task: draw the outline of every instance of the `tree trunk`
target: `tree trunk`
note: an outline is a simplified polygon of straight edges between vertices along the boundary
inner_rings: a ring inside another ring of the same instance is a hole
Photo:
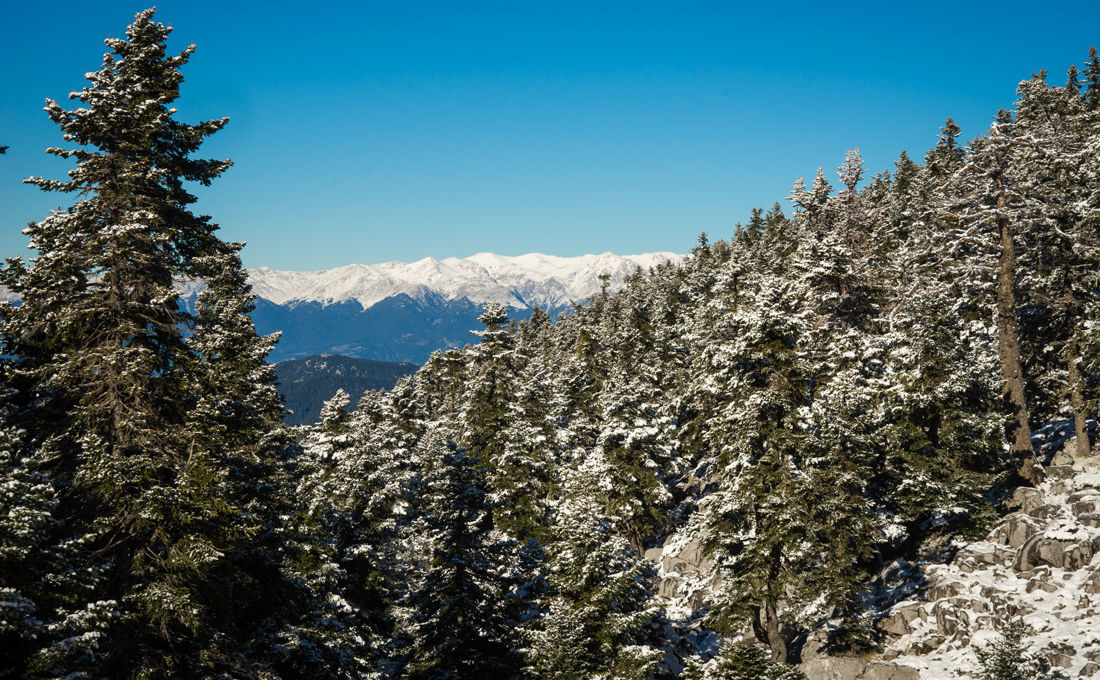
[[[786,662],[788,653],[786,640],[783,636],[781,623],[774,604],[769,602],[764,605],[760,610],[761,625],[772,654],[772,660],[776,662]]]
[[[1066,362],[1070,402],[1073,412],[1076,447],[1073,455],[1077,458],[1087,457],[1090,453],[1091,447],[1087,431],[1085,402],[1081,387],[1082,381],[1078,364],[1078,351],[1076,333],[1071,329],[1072,334],[1067,344],[1065,360]]]
[[[1015,237],[1013,225],[1006,214],[1007,199],[1003,190],[998,192],[996,221],[1000,234],[1000,257],[997,286],[997,319],[999,339],[999,353],[1004,384],[1002,394],[1005,409],[1009,417],[1005,425],[1011,452],[1018,464],[1018,475],[1032,484],[1038,484],[1043,478],[1042,468],[1038,465],[1031,442],[1030,428],[1024,390],[1024,377],[1021,363],[1015,297]]]

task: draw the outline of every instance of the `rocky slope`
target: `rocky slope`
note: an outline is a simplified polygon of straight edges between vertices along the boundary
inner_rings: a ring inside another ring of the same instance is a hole
[[[1045,482],[1037,488],[1017,488],[1005,502],[1009,511],[983,541],[957,541],[936,551],[937,558],[910,563],[900,559],[885,567],[876,581],[870,607],[883,641],[880,653],[867,657],[830,657],[824,650],[825,629],[811,635],[803,642],[800,668],[810,680],[932,680],[973,677],[978,665],[974,647],[987,645],[998,636],[998,628],[1012,619],[1021,619],[1030,634],[1022,641],[1029,653],[1041,654],[1070,678],[1100,678],[1100,451],[1077,461],[1061,451],[1052,457]],[[712,563],[699,548],[698,527],[690,523],[645,556],[659,567],[658,593],[671,622],[672,649],[682,648],[685,655],[667,654],[664,666],[674,675],[687,654],[716,642],[700,623],[708,601],[721,583]]]

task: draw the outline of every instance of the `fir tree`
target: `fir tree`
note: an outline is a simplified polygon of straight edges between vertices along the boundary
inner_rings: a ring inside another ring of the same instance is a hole
[[[101,70],[87,74],[90,85],[70,96],[84,105],[69,111],[49,100],[45,111],[77,148],[48,150],[76,163],[65,182],[33,177],[27,181],[44,189],[79,194],[79,201],[26,229],[36,254],[31,268],[14,259],[5,271],[5,283],[22,297],[22,305],[3,310],[4,354],[13,357],[34,469],[45,475],[60,494],[49,536],[38,552],[64,576],[39,612],[50,628],[26,663],[41,675],[105,674],[113,678],[294,673],[266,632],[292,626],[299,598],[286,599],[275,544],[258,536],[271,536],[270,515],[258,510],[279,484],[265,473],[271,461],[271,428],[282,413],[264,359],[271,343],[257,339],[246,314],[247,293],[234,248],[217,240],[210,218],[192,214],[185,182],[210,183],[231,163],[190,158],[206,138],[224,127],[227,118],[191,125],[174,120],[182,68],[195,47],[170,57],[166,52],[167,29],[147,11],[138,14],[123,38],[110,39]],[[195,319],[182,310],[173,280],[210,276],[213,284]],[[187,342],[181,329],[195,327]]]
[[[1017,463],[1020,477],[1036,484],[1042,477],[1042,469],[1038,466],[1032,445],[1019,333],[1017,255],[1022,196],[1014,182],[1011,166],[1013,139],[1010,133],[1011,115],[1003,111],[991,127],[989,133],[972,144],[969,164],[959,173],[967,192],[957,213],[960,221],[955,237],[961,244],[975,248],[973,256],[960,262],[971,269],[963,274],[968,280],[994,279],[993,289],[1002,379],[1002,402],[1005,415],[1005,434]]]
[[[494,530],[487,500],[484,468],[451,442],[443,442],[430,433],[419,446],[420,477],[411,483],[409,501],[413,514],[407,533],[416,562],[410,577],[414,583],[398,607],[399,633],[405,642],[403,678],[432,678],[508,677],[519,668],[511,631],[516,622],[508,618],[508,601],[516,584],[515,577],[501,564],[511,551],[510,543]]]
[[[653,612],[646,604],[653,570],[632,553],[625,541],[615,535],[614,518],[606,514],[606,497],[615,487],[609,482],[614,466],[597,453],[585,459],[578,460],[566,471],[562,486],[568,491],[557,507],[552,534],[550,572],[551,595],[544,600],[542,614],[528,625],[528,672],[532,677],[550,680],[582,680],[589,679],[642,680],[651,676],[661,653],[642,644],[645,626],[652,620]]]
[[[932,176],[939,178],[950,176],[959,170],[963,165],[965,157],[965,150],[958,140],[962,129],[954,122],[953,118],[948,118],[941,128],[937,144],[926,154],[925,165]]]
[[[763,650],[757,646],[745,643],[725,643],[715,657],[704,664],[696,660],[689,664],[684,676],[686,680],[804,680],[805,676],[794,667],[769,660]]]
[[[1052,668],[1050,663],[1044,656],[1027,654],[1021,646],[1026,630],[1023,624],[1017,620],[1009,623],[1001,630],[999,639],[985,646],[977,646],[975,652],[980,666],[977,677],[981,680],[1066,680],[1066,676],[1058,670]]]

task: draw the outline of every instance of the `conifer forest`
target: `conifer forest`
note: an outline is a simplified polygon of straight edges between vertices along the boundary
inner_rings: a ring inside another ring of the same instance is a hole
[[[1100,395],[1100,58],[1094,48],[1065,77],[1022,73],[1013,109],[994,112],[986,131],[963,131],[949,118],[921,154],[900,153],[892,169],[871,176],[855,148],[756,209],[724,239],[699,238],[686,257],[634,275],[555,319],[539,310],[517,323],[499,303],[486,306],[476,344],[440,352],[391,390],[331,396],[315,425],[287,426],[269,353],[279,337],[258,335],[249,315],[255,301],[236,244],[219,239],[215,218],[194,213],[191,187],[213,185],[232,163],[201,157],[202,144],[230,119],[183,123],[174,106],[193,47],[169,53],[168,28],[149,10],[139,13],[69,103],[49,101],[45,112],[60,131],[52,154],[74,163],[67,177],[26,179],[66,204],[24,229],[34,256],[8,259],[0,280],[20,301],[0,307],[0,505],[0,678],[182,678],[653,679],[939,678],[921,659],[959,649],[958,678],[1083,678],[1100,669],[1100,559],[1100,462],[1090,450]],[[1071,585],[1084,593],[1069,651],[1026,646],[1047,603]],[[1017,601],[958,594],[1002,549],[1015,551],[999,569],[1028,588]],[[205,282],[192,310],[180,304],[180,280]],[[946,601],[933,576],[953,570],[961,580]],[[863,669],[850,675],[819,673],[851,660]],[[939,603],[961,599],[951,628]]]

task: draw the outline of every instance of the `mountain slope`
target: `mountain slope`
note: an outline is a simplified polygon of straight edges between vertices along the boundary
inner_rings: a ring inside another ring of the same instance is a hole
[[[401,378],[416,371],[416,364],[384,362],[342,356],[326,355],[282,362],[276,365],[280,393],[285,397],[288,413],[284,420],[290,424],[303,424],[316,422],[324,402],[329,399],[340,389],[344,389],[353,399],[353,404],[366,390],[390,389]]]

